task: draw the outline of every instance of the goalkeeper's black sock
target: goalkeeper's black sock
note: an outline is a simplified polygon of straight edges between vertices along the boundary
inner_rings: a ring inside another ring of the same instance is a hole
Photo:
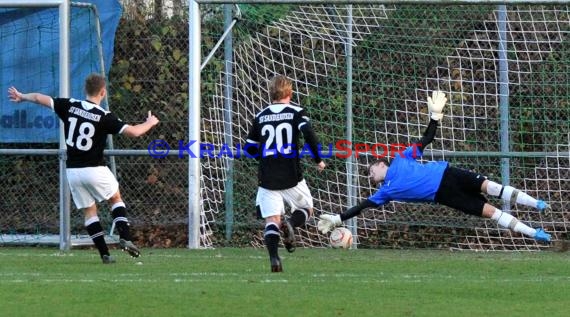
[[[296,228],[301,226],[304,225],[309,216],[309,214],[307,210],[303,209],[296,209],[292,214],[289,221],[292,227]]]
[[[120,238],[124,239],[131,242],[132,238],[130,232],[130,226],[128,220],[126,216],[126,207],[124,202],[118,202],[111,207],[112,211],[113,222],[119,234]]]
[[[270,257],[273,258],[278,257],[278,246],[280,238],[280,232],[278,227],[275,223],[271,222],[265,225],[264,236],[264,240]]]
[[[105,255],[110,255],[109,250],[104,238],[105,233],[104,232],[98,217],[97,216],[89,218],[85,222],[85,226],[90,237],[97,248],[102,258],[104,254]]]

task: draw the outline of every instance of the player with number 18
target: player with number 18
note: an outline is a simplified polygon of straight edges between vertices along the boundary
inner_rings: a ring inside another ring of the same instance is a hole
[[[79,209],[83,209],[86,229],[98,250],[104,264],[114,263],[115,259],[110,255],[108,247],[104,239],[104,232],[97,213],[97,203],[105,200],[110,203],[113,220],[119,233],[121,248],[133,257],[139,257],[141,251],[133,244],[126,212],[126,206],[121,197],[118,181],[106,165],[103,154],[105,148],[107,136],[111,134],[121,134],[131,137],[140,137],[157,124],[159,120],[149,111],[145,122],[135,125],[129,125],[123,122],[112,113],[101,108],[100,104],[107,94],[105,78],[98,74],[91,74],[86,78],[84,87],[86,95],[86,100],[80,100],[69,98],[55,98],[39,93],[21,93],[14,86],[8,89],[9,100],[17,103],[28,101],[41,105],[53,110],[63,122],[67,152],[66,175],[75,205]]]

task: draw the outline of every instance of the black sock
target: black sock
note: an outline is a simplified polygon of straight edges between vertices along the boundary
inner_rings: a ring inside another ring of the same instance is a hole
[[[126,208],[123,203],[118,203],[113,206],[112,215],[113,221],[121,239],[124,239],[131,242],[132,238],[130,232],[130,226],[128,220],[126,216]]]
[[[280,239],[280,232],[278,227],[275,223],[271,222],[271,223],[266,224],[264,232],[264,240],[270,257],[278,257],[278,246]]]
[[[292,214],[289,221],[291,225],[295,228],[299,227],[305,224],[309,214],[307,210],[303,209],[296,209]]]
[[[109,250],[104,238],[105,232],[104,234],[103,229],[98,219],[92,222],[86,226],[87,231],[99,252],[101,257],[104,255],[110,255]]]

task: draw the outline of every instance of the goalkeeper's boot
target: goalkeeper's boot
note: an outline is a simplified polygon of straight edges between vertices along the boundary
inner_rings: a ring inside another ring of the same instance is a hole
[[[272,257],[270,258],[271,266],[271,272],[282,272],[283,270],[280,258],[278,257]]]
[[[119,242],[119,244],[123,251],[126,251],[132,257],[136,258],[140,256],[140,250],[130,241],[128,241],[124,239],[120,239]]]
[[[537,200],[536,208],[541,212],[547,214],[549,214],[551,210],[551,206],[549,204],[542,200]]]
[[[292,226],[288,220],[283,220],[282,222],[281,229],[283,233],[283,243],[285,247],[289,253],[293,253],[295,250],[295,239],[294,230]]]
[[[103,264],[111,264],[116,262],[116,261],[112,256],[108,255],[104,255],[101,257],[102,259]]]
[[[536,229],[536,232],[534,238],[537,241],[541,242],[550,243],[551,239],[551,235],[547,233],[542,229],[538,228],[540,229]]]

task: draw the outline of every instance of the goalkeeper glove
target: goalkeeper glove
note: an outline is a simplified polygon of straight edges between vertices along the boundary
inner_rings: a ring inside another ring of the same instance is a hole
[[[317,225],[319,231],[320,231],[324,234],[325,234],[330,231],[336,227],[341,225],[342,223],[340,216],[341,215],[335,214],[337,215],[330,215],[324,214],[326,215],[321,215]]]
[[[447,99],[444,92],[440,91],[433,91],[432,96],[433,97],[428,97],[428,107],[429,111],[431,114],[431,119],[438,121],[442,119],[443,115],[442,111]]]

